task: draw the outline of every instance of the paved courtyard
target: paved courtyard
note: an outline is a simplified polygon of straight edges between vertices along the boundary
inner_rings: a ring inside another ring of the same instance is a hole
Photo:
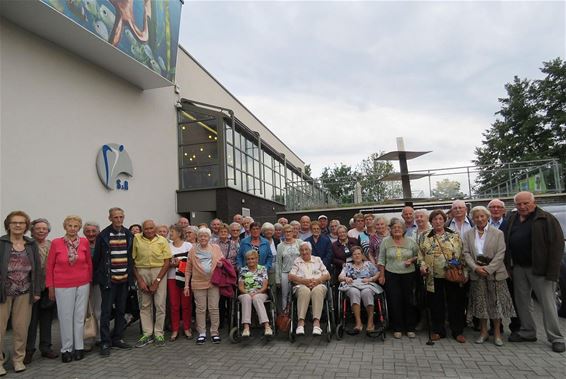
[[[5,365],[9,377],[26,378],[180,378],[333,378],[337,377],[360,378],[537,378],[566,378],[566,354],[553,353],[539,327],[539,341],[534,343],[507,343],[499,349],[491,341],[479,346],[472,342],[477,333],[469,329],[465,330],[469,342],[462,345],[451,339],[444,339],[431,346],[426,345],[426,332],[420,331],[416,340],[403,339],[395,340],[390,336],[383,342],[379,339],[370,339],[364,335],[347,336],[342,340],[328,343],[325,338],[302,337],[292,344],[285,338],[279,337],[268,343],[258,337],[236,345],[230,342],[224,329],[223,342],[217,346],[209,342],[203,346],[196,346],[194,340],[179,339],[160,348],[151,345],[144,348],[127,351],[113,350],[110,358],[102,358],[94,351],[88,354],[83,361],[64,364],[59,360],[47,360],[36,353],[35,359],[24,373],[14,375],[9,362]],[[136,324],[127,330],[127,341],[134,343],[138,336]],[[58,332],[54,324],[54,340],[58,346]],[[566,332],[566,319],[561,319],[562,330]]]

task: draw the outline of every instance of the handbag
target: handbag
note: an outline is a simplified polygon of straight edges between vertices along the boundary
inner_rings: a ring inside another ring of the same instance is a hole
[[[441,250],[446,262],[446,267],[444,268],[445,272],[445,279],[448,281],[462,284],[466,282],[466,278],[464,272],[464,267],[460,260],[453,258],[452,260],[448,260],[441,243],[435,235],[435,238]]]
[[[86,318],[85,316],[83,335],[84,339],[88,339],[95,338],[97,334],[98,324],[96,318],[94,314],[92,305],[90,299],[87,306]]]
[[[287,304],[286,308],[280,313],[277,315],[275,323],[276,325],[277,330],[283,332],[281,333],[285,333],[289,332],[291,323],[290,314],[289,304]]]

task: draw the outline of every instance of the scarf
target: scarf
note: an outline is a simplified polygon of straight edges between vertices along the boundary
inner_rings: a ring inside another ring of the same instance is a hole
[[[78,257],[78,249],[80,241],[80,238],[77,237],[75,241],[74,241],[69,240],[65,235],[64,240],[68,250],[68,257],[69,263],[72,267],[74,265]]]

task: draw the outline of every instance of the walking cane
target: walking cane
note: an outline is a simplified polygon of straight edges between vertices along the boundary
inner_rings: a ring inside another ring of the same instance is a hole
[[[426,279],[428,274],[428,271],[427,274],[422,276],[423,284],[423,289],[424,295],[423,300],[425,308],[426,320],[427,324],[428,340],[425,345],[432,346],[434,345],[434,341],[432,341],[432,327],[431,316],[430,305],[428,304]]]

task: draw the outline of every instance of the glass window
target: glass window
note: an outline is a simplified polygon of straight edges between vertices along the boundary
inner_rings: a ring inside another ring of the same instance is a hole
[[[198,113],[192,114],[182,111],[181,114],[181,123],[179,124],[180,140],[181,145],[209,142],[217,141],[217,117]]]
[[[242,166],[241,151],[237,149],[235,151],[235,167],[238,169],[242,169]]]
[[[246,171],[248,174],[253,175],[253,160],[250,155],[246,155],[246,162],[247,164]]]
[[[274,191],[272,186],[267,184],[265,186],[265,192],[264,197],[268,199],[273,200],[274,196]]]
[[[269,184],[273,184],[273,171],[270,169],[266,167],[264,167],[264,181]]]
[[[232,128],[231,127],[229,124],[225,124],[226,128],[226,139],[227,143],[232,144],[233,142]]]
[[[190,167],[181,169],[181,189],[194,189],[199,188],[214,187],[219,185],[219,165],[209,165],[211,166]]]
[[[227,145],[226,154],[226,159],[227,165],[229,165],[233,166],[234,164],[234,151],[232,146],[231,145]]]
[[[206,143],[204,144],[182,146],[180,148],[182,160],[181,167],[200,165],[218,164],[218,145],[215,143]]]
[[[255,160],[253,160],[254,174],[255,177],[259,178],[260,176],[260,171],[259,166],[260,168],[259,161]]]

